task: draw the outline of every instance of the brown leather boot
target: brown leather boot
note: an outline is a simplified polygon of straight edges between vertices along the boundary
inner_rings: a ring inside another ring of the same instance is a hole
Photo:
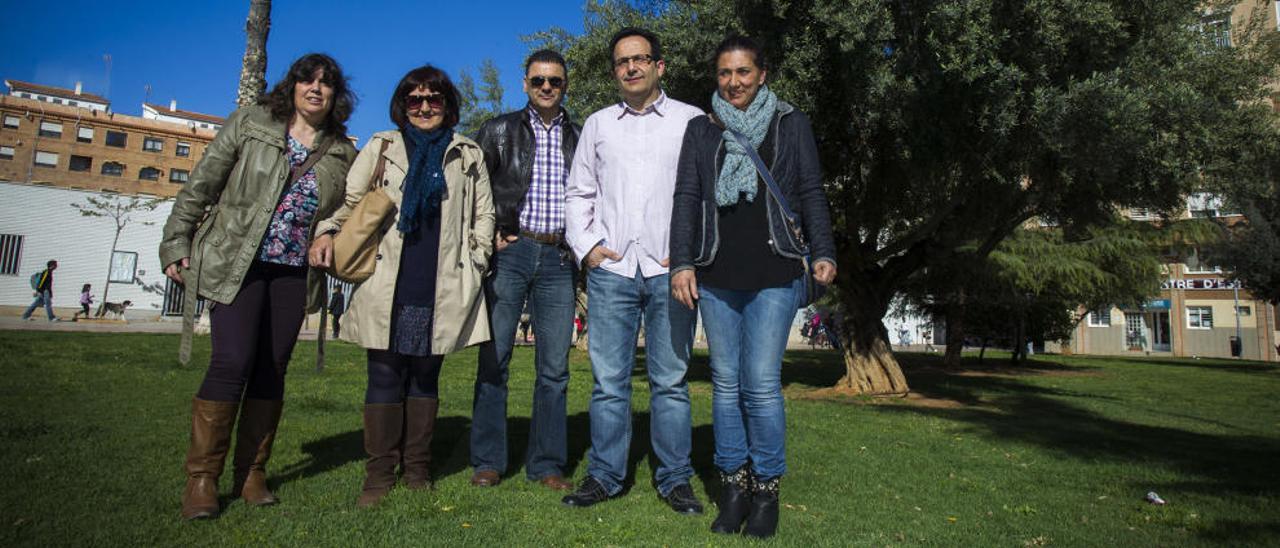
[[[440,401],[435,398],[407,398],[405,412],[405,431],[403,455],[403,481],[408,489],[429,489],[433,486],[430,474],[431,452],[430,448]]]
[[[270,456],[273,442],[281,415],[283,402],[276,400],[263,400],[246,398],[242,404],[238,427],[236,444],[233,461],[234,465],[234,479],[233,496],[240,496],[248,505],[259,506],[277,504],[278,498],[267,488],[265,466]]]
[[[190,442],[185,463],[187,480],[182,499],[181,515],[185,519],[213,518],[219,514],[220,508],[218,500],[218,482],[230,443],[231,432],[239,406],[239,402],[217,402],[194,398],[192,402],[192,422]]]
[[[366,462],[366,478],[360,495],[357,502],[358,507],[370,507],[387,495],[395,483],[395,468],[400,461],[404,419],[404,403],[395,404],[366,404],[364,408],[364,444],[368,458]]]

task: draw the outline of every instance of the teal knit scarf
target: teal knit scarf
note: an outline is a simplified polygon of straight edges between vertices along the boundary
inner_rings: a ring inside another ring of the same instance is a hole
[[[718,92],[713,93],[712,103],[715,114],[726,126],[746,136],[752,147],[758,149],[766,137],[770,123],[777,108],[778,100],[776,95],[763,84],[754,99],[744,112],[722,98]],[[727,206],[738,202],[740,194],[744,194],[748,202],[754,201],[757,187],[757,172],[752,160],[727,129],[722,133],[727,153],[716,183],[716,198],[718,206]]]

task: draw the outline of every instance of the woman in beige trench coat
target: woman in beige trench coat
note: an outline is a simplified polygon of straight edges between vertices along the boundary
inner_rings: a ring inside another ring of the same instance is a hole
[[[374,275],[355,287],[339,337],[368,349],[368,380],[364,411],[364,444],[368,455],[365,481],[357,505],[373,506],[394,487],[396,466],[400,463],[404,484],[411,489],[430,488],[430,445],[438,408],[438,378],[444,354],[490,339],[481,282],[492,248],[495,221],[488,177],[478,144],[452,130],[459,117],[459,94],[445,73],[429,65],[412,70],[401,79],[391,100],[390,113],[398,129],[375,134],[357,157],[347,178],[345,205],[317,227],[321,235],[310,248],[310,261],[317,266],[328,266],[332,258],[333,237],[364,194],[381,156],[384,160],[383,188],[396,206],[396,218],[381,240]]]

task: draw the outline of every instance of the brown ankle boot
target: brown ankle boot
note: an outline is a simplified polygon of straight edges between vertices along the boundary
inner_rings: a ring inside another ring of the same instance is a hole
[[[270,456],[273,442],[281,415],[283,402],[276,400],[247,399],[243,401],[238,426],[236,446],[233,459],[234,467],[234,480],[233,496],[240,496],[248,505],[259,506],[275,504],[279,499],[267,488],[265,466]]]
[[[404,403],[395,404],[366,404],[364,408],[364,444],[368,458],[366,462],[366,478],[357,502],[358,507],[369,507],[380,501],[391,489],[395,483],[395,468],[400,461],[403,436],[404,414]]]
[[[220,510],[218,499],[218,482],[230,443],[231,432],[239,406],[238,402],[217,402],[194,398],[192,402],[192,422],[190,442],[185,463],[187,480],[182,499],[181,515],[186,520],[216,517]]]
[[[403,455],[403,481],[408,489],[432,489],[432,482],[430,474],[431,452],[430,447],[435,426],[439,402],[437,398],[407,398],[405,412],[405,431]]]

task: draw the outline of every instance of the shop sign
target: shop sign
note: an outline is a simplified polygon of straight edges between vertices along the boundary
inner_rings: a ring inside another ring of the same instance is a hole
[[[1237,282],[1218,278],[1203,278],[1200,279],[1165,280],[1162,284],[1162,289],[1167,290],[1171,289],[1198,290],[1233,289],[1237,287]]]
[[[1154,299],[1156,300],[1151,300],[1146,303],[1145,309],[1150,310],[1167,310],[1171,308],[1169,299]]]

